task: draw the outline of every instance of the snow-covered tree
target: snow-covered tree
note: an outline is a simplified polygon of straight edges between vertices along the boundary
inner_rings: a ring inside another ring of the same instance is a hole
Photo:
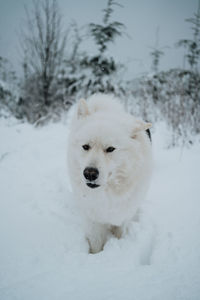
[[[163,51],[158,49],[159,48],[154,48],[150,54],[151,54],[152,58],[152,69],[154,73],[157,73],[159,69],[159,64],[161,56],[165,55],[164,54],[164,52]]]
[[[200,23],[200,0],[199,0],[198,4],[198,8],[196,13],[194,13],[194,16],[188,19],[186,19],[186,22],[188,22],[192,24],[191,30],[192,30],[193,35],[191,39],[181,39],[176,45],[179,47],[183,47],[187,50],[186,58],[191,70],[192,71],[196,73],[200,71]]]
[[[13,69],[12,65],[8,59],[0,56],[0,80],[8,84],[15,84],[17,80],[17,77],[15,71]]]
[[[198,8],[196,13],[194,13],[194,16],[185,20],[193,25],[191,28],[192,32],[192,39],[181,39],[177,44],[178,47],[184,47],[186,50],[186,54],[185,56],[189,66],[189,76],[187,84],[187,89],[185,90],[186,94],[184,96],[188,102],[192,102],[192,108],[190,112],[194,120],[194,126],[193,130],[199,133],[200,131],[199,127],[200,113],[200,84],[199,80],[200,76],[200,0],[198,2]]]
[[[0,116],[2,115],[6,116],[10,115],[14,115],[18,117],[17,107],[18,97],[18,79],[10,61],[6,58],[0,56]]]
[[[120,6],[121,5],[113,0],[108,0],[107,5],[107,6],[103,11],[104,15],[103,16],[103,24],[100,24],[90,23],[89,26],[90,33],[95,42],[98,47],[99,51],[99,55],[103,55],[103,54],[106,50],[108,48],[108,44],[114,42],[116,38],[117,37],[122,35],[122,30],[125,26],[121,23],[116,21],[110,21],[112,13],[114,12],[114,5],[116,5]]]
[[[85,70],[87,75],[84,82],[85,93],[104,92],[108,93],[111,92],[115,92],[116,86],[114,82],[114,77],[118,71],[122,66],[116,63],[113,57],[109,57],[106,53],[106,51],[111,43],[113,43],[116,39],[118,37],[122,36],[124,27],[126,27],[123,24],[117,21],[112,21],[111,18],[115,5],[122,6],[113,0],[108,0],[107,7],[103,11],[103,15],[102,24],[90,23],[88,27],[89,29],[89,34],[94,41],[98,49],[96,54],[92,56],[85,55],[81,62],[81,68]]]
[[[154,47],[151,47],[152,51],[151,50],[150,55],[152,59],[152,70],[154,74],[152,81],[152,96],[155,103],[159,100],[159,92],[158,94],[159,86],[158,88],[159,83],[158,80],[159,80],[158,76],[160,64],[160,60],[164,53],[163,49],[167,47],[160,47],[159,44],[159,27],[157,27],[156,32],[156,38]]]

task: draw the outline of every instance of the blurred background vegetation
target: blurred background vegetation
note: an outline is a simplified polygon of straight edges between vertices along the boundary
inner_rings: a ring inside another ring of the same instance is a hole
[[[91,22],[80,28],[74,20],[68,28],[64,28],[60,9],[56,0],[33,0],[31,9],[24,7],[25,25],[20,30],[21,66],[23,70],[23,76],[15,73],[10,62],[5,58],[0,56],[0,117],[7,117],[13,116],[25,122],[26,121],[36,126],[45,124],[51,121],[58,121],[66,114],[71,106],[80,98],[89,96],[95,93],[102,93],[113,94],[121,99],[129,112],[140,116],[153,123],[163,121],[167,123],[171,135],[170,146],[193,143],[193,138],[200,133],[200,0],[196,12],[189,19],[185,20],[190,28],[191,34],[189,38],[181,39],[175,42],[173,48],[174,52],[177,46],[185,49],[183,60],[185,65],[181,68],[172,68],[164,71],[160,69],[160,62],[165,54],[166,47],[159,47],[159,28],[157,28],[155,46],[148,51],[152,61],[152,67],[148,74],[127,80],[124,74],[128,68],[127,64],[116,62],[109,48],[114,41],[128,34],[128,28],[122,23],[115,19],[114,14],[115,10],[121,10],[122,5],[114,0],[108,0],[105,7],[102,11],[102,19],[100,23]],[[81,44],[88,39],[92,39],[96,49],[93,54],[86,50],[82,50]]]

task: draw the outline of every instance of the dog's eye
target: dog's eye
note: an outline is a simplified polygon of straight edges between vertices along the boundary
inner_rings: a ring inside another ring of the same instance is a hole
[[[115,148],[111,146],[107,148],[106,151],[107,152],[112,152],[116,149]]]
[[[88,151],[90,149],[90,145],[86,144],[81,147],[86,151]]]

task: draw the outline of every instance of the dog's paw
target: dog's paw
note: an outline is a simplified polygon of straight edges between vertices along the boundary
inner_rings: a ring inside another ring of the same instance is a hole
[[[111,232],[116,238],[120,239],[122,237],[123,231],[121,227],[117,226],[112,226],[111,228]]]

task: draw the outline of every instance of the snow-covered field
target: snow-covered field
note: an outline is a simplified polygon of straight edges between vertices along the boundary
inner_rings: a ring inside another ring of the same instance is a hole
[[[153,144],[155,163],[155,168],[151,188],[138,220],[134,221],[131,229],[125,238],[118,240],[114,238],[107,243],[103,252],[95,255],[88,254],[88,248],[84,238],[78,215],[73,206],[73,200],[69,185],[66,168],[66,162],[67,124],[62,123],[49,125],[43,128],[36,129],[26,124],[10,124],[0,119],[0,300],[7,300],[113,300],[200,300],[200,145],[196,144],[189,149],[164,149],[166,131],[162,132],[160,125],[153,135]]]

